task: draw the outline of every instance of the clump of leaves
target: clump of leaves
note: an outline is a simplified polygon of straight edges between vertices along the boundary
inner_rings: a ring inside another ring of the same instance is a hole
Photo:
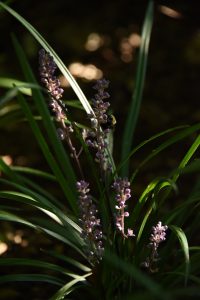
[[[103,78],[95,84],[96,93],[93,100],[89,101],[63,63],[54,51],[32,25],[4,3],[0,2],[0,6],[14,17],[34,36],[41,46],[40,57],[40,76],[46,92],[40,86],[37,82],[20,44],[13,36],[13,44],[25,77],[25,83],[16,81],[10,87],[20,105],[16,108],[18,112],[12,122],[22,120],[25,116],[50,168],[50,173],[29,168],[10,167],[0,158],[0,166],[3,176],[0,177],[1,189],[0,194],[1,202],[0,219],[25,225],[48,236],[50,240],[65,244],[66,253],[60,253],[45,248],[46,260],[26,258],[1,258],[0,264],[6,266],[32,266],[39,269],[39,274],[9,274],[0,276],[0,283],[12,281],[32,281],[47,282],[60,288],[50,299],[65,299],[69,293],[74,300],[81,297],[105,299],[179,299],[186,295],[199,296],[199,246],[195,245],[189,248],[187,236],[199,229],[199,213],[196,209],[199,205],[199,179],[191,191],[191,195],[178,205],[169,210],[162,209],[177,188],[177,181],[184,173],[199,170],[199,162],[195,161],[188,165],[200,146],[200,138],[198,134],[179,164],[168,176],[157,177],[145,187],[140,197],[131,203],[131,191],[137,183],[137,174],[147,162],[156,156],[162,155],[162,151],[196,132],[200,129],[200,124],[172,128],[151,137],[132,149],[133,138],[141,102],[147,63],[148,48],[153,21],[153,3],[149,1],[142,31],[142,41],[139,54],[134,93],[121,141],[114,144],[114,148],[121,146],[122,160],[116,163],[111,150],[114,136],[113,127],[113,119],[108,110],[109,106],[108,81]],[[80,124],[78,120],[70,120],[69,108],[62,99],[63,91],[54,73],[57,66],[70,83],[85,111],[86,124]],[[137,151],[142,151],[144,146],[153,141],[157,142],[157,146],[140,164],[133,173],[130,162]],[[60,191],[65,201],[61,201],[30,176],[47,179],[51,185],[59,185]],[[7,94],[0,101],[0,106],[5,107],[11,98]],[[33,207],[34,217],[26,216],[26,206]],[[13,213],[13,205],[16,201],[20,205],[20,213]],[[13,111],[5,115],[1,127],[5,125]],[[51,264],[48,260],[49,256],[54,257],[56,262]],[[5,201],[13,204],[5,208]],[[39,122],[36,116],[36,110],[40,117]],[[160,137],[165,137],[165,142],[161,141]],[[28,102],[24,95],[31,98]],[[186,227],[186,232],[181,228]],[[88,126],[88,118],[91,122]],[[132,175],[128,175],[131,169]]]

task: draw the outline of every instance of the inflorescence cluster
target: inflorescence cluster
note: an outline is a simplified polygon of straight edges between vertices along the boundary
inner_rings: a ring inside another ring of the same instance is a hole
[[[63,90],[60,86],[60,81],[54,74],[57,67],[51,55],[43,49],[39,53],[39,68],[41,80],[45,85],[50,96],[50,101],[49,106],[60,126],[58,130],[59,137],[66,140],[71,151],[71,155],[75,159],[81,175],[82,179],[77,182],[76,186],[78,194],[80,215],[80,222],[82,230],[81,236],[85,242],[86,249],[85,250],[89,261],[93,264],[100,261],[104,253],[103,236],[101,222],[98,216],[98,210],[90,193],[89,183],[85,181],[78,156],[75,149],[72,144],[69,133],[73,131],[70,125],[66,125],[67,118],[66,113],[67,110],[63,102],[61,101]],[[92,106],[95,114],[91,118],[91,129],[83,131],[83,137],[87,145],[95,149],[95,159],[99,162],[102,176],[104,171],[109,170],[108,158],[106,153],[107,145],[107,135],[110,129],[108,125],[110,121],[110,116],[108,110],[110,104],[107,100],[110,96],[106,90],[110,82],[104,79],[99,79],[94,87],[96,93],[92,102]],[[131,198],[131,192],[130,183],[127,178],[117,178],[112,185],[115,195],[116,205],[115,224],[123,239],[135,236],[132,229],[125,230],[125,218],[129,217],[126,201]],[[166,234],[167,226],[163,226],[160,221],[156,226],[152,228],[153,232],[150,237],[150,241],[149,245],[151,252],[149,256],[142,265],[147,268],[152,272],[156,271],[153,267],[158,258],[158,254],[157,250],[161,242],[165,240]]]
[[[39,69],[41,80],[41,82],[45,85],[50,96],[49,107],[52,113],[60,124],[60,126],[57,131],[60,138],[63,140],[67,137],[69,137],[69,133],[74,131],[70,125],[66,126],[67,115],[66,114],[67,109],[64,103],[61,99],[64,91],[60,86],[60,80],[54,75],[57,68],[56,64],[54,61],[53,57],[47,52],[43,49],[42,48],[39,52]]]
[[[73,131],[72,125],[66,124],[67,117],[66,112],[67,110],[65,105],[61,98],[64,91],[60,86],[60,82],[58,78],[54,74],[57,67],[52,56],[42,48],[39,52],[39,70],[42,83],[45,84],[46,87],[50,96],[49,107],[51,111],[55,116],[58,123],[59,121],[60,126],[57,130],[58,135],[61,140],[66,140],[71,152],[71,155],[75,160],[81,175],[83,178],[83,174],[75,147],[73,145],[71,140],[70,135]]]
[[[82,237],[84,240],[86,244],[86,252],[90,261],[93,262],[99,261],[102,257],[104,248],[103,248],[101,224],[100,223],[100,219],[96,216],[98,215],[98,211],[92,199],[92,197],[89,193],[90,189],[89,188],[89,183],[83,180],[82,180],[78,182],[77,183],[77,190],[79,194],[79,199],[80,219],[80,223],[82,230]]]
[[[66,114],[62,106],[65,105],[61,101],[62,96],[64,91],[60,86],[60,82],[59,80],[54,74],[57,68],[52,56],[47,52],[43,49],[42,48],[39,52],[39,69],[41,80],[42,83],[45,84],[51,99],[49,106],[52,110],[56,117],[57,121],[62,121],[60,120],[66,119]]]
[[[92,129],[90,130],[84,131],[84,137],[86,142],[88,146],[94,148],[96,152],[95,157],[96,155],[96,161],[99,163],[102,170],[108,169],[107,160],[107,156],[106,152],[107,144],[106,140],[109,129],[106,125],[108,122],[109,117],[108,113],[108,109],[110,105],[109,101],[104,101],[110,97],[109,93],[105,91],[109,85],[109,81],[105,79],[99,79],[93,88],[97,91],[92,100],[92,107],[96,116],[91,116]]]
[[[166,237],[166,232],[168,228],[168,226],[166,225],[161,225],[163,224],[159,221],[157,225],[152,227],[152,233],[149,238],[150,242],[148,245],[148,246],[151,250],[151,252],[149,256],[147,257],[146,261],[142,263],[142,267],[143,266],[148,269],[149,269],[150,272],[157,272],[158,270],[158,269],[154,267],[154,266],[158,260],[158,248],[161,242],[165,241]]]
[[[123,179],[121,178],[117,178],[113,184],[113,189],[115,190],[116,196],[115,198],[117,202],[117,204],[115,207],[117,211],[116,218],[116,226],[121,233],[124,239],[132,236],[134,236],[133,231],[132,229],[128,228],[127,233],[125,233],[125,217],[129,217],[129,213],[126,209],[127,205],[126,206],[126,202],[130,197],[131,199],[131,194],[130,183],[127,178]]]

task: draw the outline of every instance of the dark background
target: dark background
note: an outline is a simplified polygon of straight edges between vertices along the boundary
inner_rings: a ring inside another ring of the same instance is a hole
[[[115,135],[117,142],[113,152],[117,161],[120,157],[119,138],[122,134],[134,88],[138,48],[138,39],[140,35],[147,5],[147,1],[69,1],[60,0],[54,1],[37,1],[24,0],[20,1],[12,1],[12,7],[26,19],[36,28],[55,50],[67,66],[77,61],[85,65],[92,64],[102,71],[103,76],[110,81],[111,106],[117,120]],[[148,64],[142,105],[134,141],[134,145],[161,131],[177,125],[192,124],[198,123],[200,119],[199,103],[200,99],[200,8],[199,1],[188,1],[155,1],[154,21],[150,44]],[[0,11],[0,77],[10,77],[23,80],[23,76],[11,42],[10,33],[14,32],[17,36],[25,51],[32,67],[39,81],[38,70],[38,51],[40,47],[27,31],[12,17],[8,13]],[[14,125],[8,124],[4,128],[0,128],[0,155],[11,155],[14,164],[43,168],[47,168],[40,151],[27,126],[20,124]],[[137,197],[148,182],[157,176],[166,174],[176,167],[193,140],[194,135],[185,141],[172,147],[166,153],[162,154],[145,168],[135,187],[135,197]],[[32,258],[37,257],[39,248],[43,246],[61,249],[61,245],[54,245],[49,241],[27,230],[22,232],[20,228],[5,224],[2,231],[11,232],[15,235],[20,234],[23,241],[28,241],[29,247],[23,247],[7,237],[9,248],[6,255],[19,257],[24,255]],[[26,294],[30,295],[30,285],[27,284],[27,290],[23,297],[22,288],[26,290],[26,285],[20,285],[9,288],[10,296],[7,288],[1,288],[0,299],[27,299]],[[100,47],[93,52],[86,49],[87,40],[91,33],[98,34],[102,41]],[[79,77],[75,77],[88,98],[92,97],[94,81]],[[30,299],[48,299],[38,284],[32,286]],[[135,157],[132,162],[133,171],[138,164],[152,149],[147,147],[143,152]],[[65,99],[75,99],[76,97],[70,88],[66,86],[65,93]],[[181,194],[189,193],[191,179],[184,181],[185,190]],[[131,44],[129,37],[134,34],[137,40]],[[1,96],[6,90],[1,90]]]

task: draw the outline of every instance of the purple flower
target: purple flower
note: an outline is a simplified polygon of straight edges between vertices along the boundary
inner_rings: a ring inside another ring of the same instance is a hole
[[[89,193],[90,191],[89,187],[89,183],[83,180],[82,180],[78,182],[77,183],[77,190],[79,194],[80,221],[81,226],[82,228],[82,232],[81,234],[86,244],[86,252],[88,256],[89,261],[93,263],[98,262],[102,257],[104,249],[103,246],[102,238],[103,236],[101,228],[100,219],[96,217],[98,216],[98,211],[95,204],[93,202],[92,197]]]
[[[161,222],[159,221],[157,225],[154,227],[152,227],[152,229],[153,233],[151,234],[150,239],[151,242],[150,243],[151,246],[154,247],[155,251],[156,251],[160,243],[166,239],[166,231],[168,227],[167,225],[163,226]]]
[[[59,100],[62,96],[63,92],[64,92],[62,88],[60,88],[60,82],[58,78],[56,78],[54,74],[57,67],[54,61],[52,56],[47,52],[46,53],[44,49],[41,49],[39,52],[39,68],[41,79],[41,81],[45,84],[47,88],[49,93],[53,99]]]
[[[101,91],[103,91],[108,88],[109,84],[109,81],[103,78],[103,79],[98,80],[94,86],[93,88],[96,90]]]
[[[146,268],[148,268],[150,272],[154,273],[158,271],[158,268],[155,267],[156,263],[158,260],[158,248],[161,242],[165,241],[166,239],[166,231],[168,228],[168,226],[166,225],[162,225],[162,223],[160,220],[157,225],[152,227],[152,233],[149,238],[150,242],[148,245],[149,248],[150,246],[151,252],[150,254],[146,259],[141,265]]]
[[[39,68],[41,80],[45,85],[47,89],[50,96],[49,107],[57,122],[59,122],[59,127],[57,130],[58,137],[62,140],[66,140],[71,152],[71,157],[75,160],[81,176],[83,177],[83,173],[75,147],[73,145],[70,135],[73,131],[73,127],[65,122],[67,119],[66,113],[67,109],[61,99],[64,90],[60,86],[60,82],[58,78],[54,74],[57,67],[51,55],[42,48],[39,52]]]
[[[97,92],[92,100],[92,103],[95,114],[99,125],[106,123],[108,118],[107,111],[110,105],[110,103],[108,102],[104,102],[104,100],[110,97],[109,93],[104,91],[107,89],[109,85],[109,81],[108,81],[105,79],[101,79],[100,81],[99,79],[93,88],[98,91]]]
[[[60,100],[64,91],[60,86],[60,82],[59,80],[54,74],[57,67],[51,55],[43,49],[42,48],[39,52],[39,71],[40,73],[41,81],[46,87],[50,96],[51,100],[49,104],[49,107],[55,116],[57,121],[61,122],[67,118],[66,115],[66,110],[67,110],[64,103]]]
[[[107,145],[106,141],[109,130],[108,125],[110,121],[109,119],[108,110],[110,103],[104,100],[110,97],[109,93],[104,90],[109,87],[109,83],[110,82],[105,79],[98,80],[94,87],[93,87],[97,92],[92,100],[92,105],[96,118],[93,116],[91,116],[91,122],[92,129],[84,132],[85,138],[87,145],[94,148],[96,152],[95,156],[97,162],[100,164],[101,170],[106,170],[110,169],[110,165],[108,163],[108,159],[106,151]]]
[[[127,178],[123,179],[121,178],[117,178],[113,184],[112,186],[114,189],[116,193],[115,200],[116,198],[117,204],[115,207],[117,211],[116,218],[116,226],[121,233],[124,238],[128,238],[130,236],[134,236],[133,231],[132,229],[128,228],[126,235],[125,233],[125,229],[124,218],[129,216],[129,212],[124,210],[127,208],[126,202],[131,196],[130,182],[129,182]]]

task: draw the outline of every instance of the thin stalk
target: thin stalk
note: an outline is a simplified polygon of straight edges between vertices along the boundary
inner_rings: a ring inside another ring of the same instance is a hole
[[[63,119],[61,121],[61,125],[66,134],[66,137],[65,138],[68,145],[70,149],[72,157],[73,157],[75,161],[79,171],[82,179],[84,179],[84,176],[83,172],[79,159],[79,154],[77,154],[76,149],[73,145],[72,141],[70,137],[70,130],[68,126],[67,127]]]

